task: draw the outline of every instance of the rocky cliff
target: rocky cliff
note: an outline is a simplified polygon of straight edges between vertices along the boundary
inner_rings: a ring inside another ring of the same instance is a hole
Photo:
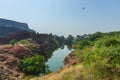
[[[83,62],[83,57],[80,57],[80,58],[75,55],[74,52],[75,51],[71,52],[68,56],[66,56],[63,62],[65,66],[63,67],[66,68],[67,68],[76,64]]]

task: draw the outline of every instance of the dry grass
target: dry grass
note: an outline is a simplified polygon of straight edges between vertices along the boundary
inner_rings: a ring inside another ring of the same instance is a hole
[[[68,68],[66,68],[63,70],[59,72],[49,74],[45,76],[41,77],[39,77],[31,79],[29,80],[76,80],[74,79],[78,80],[76,78],[79,76],[82,71],[83,65],[79,64],[79,65],[72,66]]]

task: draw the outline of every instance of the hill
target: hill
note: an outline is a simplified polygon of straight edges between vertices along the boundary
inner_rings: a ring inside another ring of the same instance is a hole
[[[0,17],[0,36],[7,36],[8,35],[17,33],[23,31],[27,31],[32,32],[34,31],[30,29],[26,23],[22,23],[10,20],[5,19],[1,19]]]

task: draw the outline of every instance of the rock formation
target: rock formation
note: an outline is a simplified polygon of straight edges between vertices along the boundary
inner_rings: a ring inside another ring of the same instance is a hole
[[[20,77],[22,76],[21,72],[22,74],[21,70],[22,72],[22,65],[21,61],[24,57],[28,57],[33,55],[33,53],[26,47],[22,45],[14,45],[16,46],[8,45],[4,45],[0,46],[0,80],[4,80],[8,79],[15,80],[19,80],[17,79],[21,80]]]

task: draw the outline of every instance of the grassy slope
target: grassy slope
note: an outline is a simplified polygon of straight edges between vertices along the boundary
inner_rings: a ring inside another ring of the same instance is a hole
[[[82,71],[83,65],[79,64],[79,65],[72,66],[68,68],[66,68],[63,70],[59,72],[53,73],[47,75],[42,77],[37,77],[29,80],[75,80],[79,75]]]

